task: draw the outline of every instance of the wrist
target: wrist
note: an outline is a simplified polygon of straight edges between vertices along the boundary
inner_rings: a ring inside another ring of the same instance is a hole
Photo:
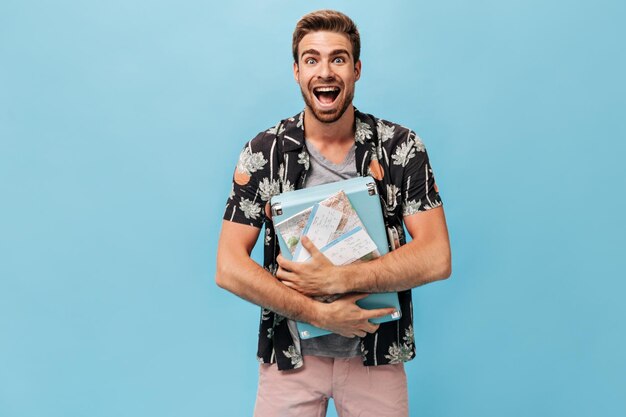
[[[337,278],[334,285],[336,291],[333,292],[336,294],[344,294],[349,293],[354,291],[354,278],[356,273],[355,268],[355,264],[349,264],[351,265],[337,266],[336,269],[336,274]]]
[[[320,302],[313,299],[309,299],[311,300],[310,307],[309,312],[310,310],[310,315],[308,319],[302,320],[309,323],[316,327],[325,328],[325,322],[324,317],[325,319],[324,309],[325,303]]]

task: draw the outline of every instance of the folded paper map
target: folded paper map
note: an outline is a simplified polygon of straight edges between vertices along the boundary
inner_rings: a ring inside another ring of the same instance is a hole
[[[294,215],[275,225],[276,229],[287,244],[293,261],[304,262],[310,258],[310,253],[301,245],[301,236],[307,236],[316,247],[335,265],[344,265],[374,259],[380,255],[375,243],[367,233],[361,220],[343,191],[339,191],[326,199]],[[332,301],[338,297],[331,296],[323,299],[325,301]]]

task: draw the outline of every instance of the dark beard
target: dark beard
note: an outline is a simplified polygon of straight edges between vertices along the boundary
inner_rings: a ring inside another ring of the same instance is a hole
[[[340,119],[348,108],[352,102],[354,96],[353,92],[349,95],[345,97],[345,99],[340,108],[338,112],[332,111],[328,112],[320,111],[315,108],[303,89],[301,87],[301,93],[304,101],[306,105],[311,111],[314,117],[319,121],[323,123],[333,123]]]

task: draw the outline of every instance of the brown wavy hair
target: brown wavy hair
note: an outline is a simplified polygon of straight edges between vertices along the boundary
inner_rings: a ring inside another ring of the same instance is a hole
[[[303,37],[311,32],[322,31],[327,31],[341,33],[345,34],[349,37],[352,47],[354,63],[358,62],[360,55],[360,36],[356,24],[347,16],[339,11],[325,9],[312,12],[304,16],[299,20],[293,33],[292,46],[293,59],[296,64],[298,63],[298,46]]]

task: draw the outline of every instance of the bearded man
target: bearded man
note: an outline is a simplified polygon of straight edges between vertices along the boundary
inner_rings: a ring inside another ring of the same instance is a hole
[[[361,75],[360,38],[356,25],[349,17],[337,11],[321,10],[306,15],[297,23],[293,36],[293,72],[305,103],[303,111],[261,132],[243,147],[234,175],[232,192],[228,199],[218,247],[216,281],[219,286],[261,307],[258,353],[260,372],[255,417],[282,416],[316,417],[325,415],[329,398],[333,398],[340,416],[408,417],[408,393],[403,363],[415,357],[411,288],[450,277],[451,271],[451,254],[444,212],[427,153],[421,139],[410,129],[359,111],[353,105],[355,86]],[[269,209],[269,198],[279,193],[365,175],[373,176],[380,195],[384,197],[385,224],[398,238],[400,248],[368,262],[335,267],[306,237],[301,243],[313,257],[305,263],[292,262],[281,256]],[[377,325],[369,320],[392,313],[393,309],[363,310],[355,303],[367,293],[398,292],[402,315],[400,319]],[[294,321],[303,321],[333,332],[328,335],[300,341],[294,326]],[[252,260],[250,254],[264,225],[265,229],[263,268]],[[342,293],[341,298],[329,303],[317,301],[314,297]],[[406,244],[404,228],[410,233],[412,240]]]

